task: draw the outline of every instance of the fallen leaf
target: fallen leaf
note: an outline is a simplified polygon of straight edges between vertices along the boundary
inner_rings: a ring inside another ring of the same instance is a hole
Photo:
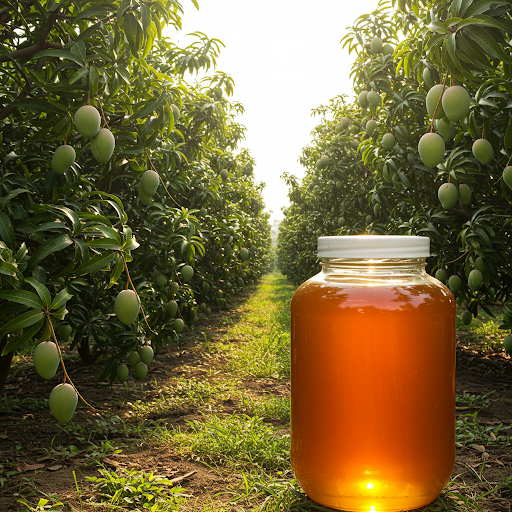
[[[496,441],[497,440],[496,435],[492,432],[490,432],[489,435],[492,441]]]
[[[108,465],[111,465],[115,467],[120,466],[120,463],[111,459],[105,457],[101,459],[102,462]]]
[[[490,456],[489,453],[484,451],[482,454],[482,459],[484,460],[488,460]]]
[[[475,445],[470,445],[470,448],[481,452],[485,452],[485,446],[481,445],[479,445],[473,444]]]
[[[47,468],[48,470],[52,471],[56,471],[62,468],[63,466],[60,464],[56,464],[58,465],[51,466]]]
[[[22,473],[29,471],[40,469],[45,467],[45,464],[29,464],[23,463],[25,464],[16,467],[16,470]]]

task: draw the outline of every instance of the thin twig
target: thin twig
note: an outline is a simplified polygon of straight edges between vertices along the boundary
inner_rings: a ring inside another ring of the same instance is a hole
[[[502,172],[501,176],[500,177],[495,183],[495,186],[503,177],[504,173],[506,169],[509,165],[512,160],[512,153],[505,167]]]
[[[104,120],[104,127],[110,128],[109,127],[103,110],[101,101],[98,95],[97,94],[97,98],[100,108],[103,120]]]
[[[443,79],[442,86],[441,94],[439,96],[433,115],[430,127],[430,132],[433,132],[433,129],[435,117],[443,94],[447,77],[449,72],[447,71]]]
[[[447,265],[451,263],[453,263],[464,256],[468,253],[472,251],[472,249],[468,249],[467,251],[460,256],[454,260],[447,262]]]
[[[96,408],[91,405],[85,400],[76,387],[69,376],[66,370],[61,351],[60,347],[58,343],[51,319],[47,315],[47,320],[56,346],[57,346],[59,357],[63,369],[64,375],[63,384],[65,384],[67,379],[71,385],[74,389],[77,394],[82,400],[85,404],[95,411],[102,412],[106,412]]]
[[[181,209],[181,205],[179,205],[169,192],[162,178],[158,172],[153,165],[148,153],[147,150],[145,152],[149,162],[152,170],[157,173],[162,184],[166,192],[173,202]]]
[[[127,274],[127,278],[132,288],[135,293],[141,309],[142,311],[145,322],[148,328],[153,334],[157,335],[157,333],[151,329],[151,328],[148,323],[142,304],[139,296],[131,279],[128,268],[127,263],[122,253],[121,252],[121,257],[123,258],[125,269]]]
[[[193,475],[198,472],[195,470],[192,471],[184,475],[171,479],[172,484],[175,484],[180,482]]]

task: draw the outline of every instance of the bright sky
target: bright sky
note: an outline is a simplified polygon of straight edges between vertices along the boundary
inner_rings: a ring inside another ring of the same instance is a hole
[[[220,39],[224,44],[216,69],[231,75],[236,83],[232,98],[245,106],[245,114],[238,120],[247,128],[246,139],[241,146],[248,148],[256,161],[255,177],[258,182],[265,182],[264,200],[272,219],[283,219],[281,208],[289,204],[286,185],[280,176],[286,172],[302,177],[305,171],[298,161],[302,148],[312,143],[310,133],[320,119],[311,116],[311,110],[340,94],[353,95],[349,74],[353,57],[338,43],[359,15],[371,13],[377,6],[379,0],[318,0],[314,2],[301,0],[199,0],[200,11],[188,0],[184,0],[183,30],[179,35],[177,43],[184,46],[193,41],[184,35],[196,31],[204,32],[208,37]]]

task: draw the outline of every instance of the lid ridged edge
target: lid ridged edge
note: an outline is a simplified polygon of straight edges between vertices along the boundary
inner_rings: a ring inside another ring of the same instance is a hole
[[[398,235],[347,235],[345,236],[327,236],[318,238],[318,257],[323,258],[380,258],[384,259],[391,258],[425,258],[430,256],[430,238],[422,236]]]

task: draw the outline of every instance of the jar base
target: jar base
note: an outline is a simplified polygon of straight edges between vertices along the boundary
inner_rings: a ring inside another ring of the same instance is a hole
[[[320,505],[346,512],[399,512],[417,509],[433,502],[439,495],[408,497],[397,497],[368,499],[362,503],[361,497],[334,496],[320,495],[310,496],[308,493],[308,497]]]

